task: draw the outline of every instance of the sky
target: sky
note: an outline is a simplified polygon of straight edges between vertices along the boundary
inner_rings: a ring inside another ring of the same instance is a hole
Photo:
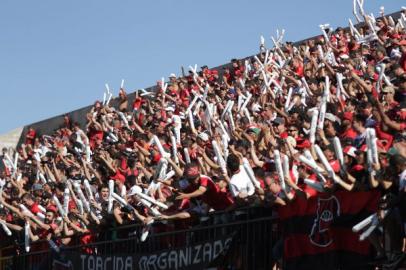
[[[274,1],[270,0],[207,0],[203,1],[181,0],[72,0],[66,1],[44,0],[0,0],[0,134],[21,126],[42,120],[92,104],[96,99],[102,99],[105,83],[109,84],[116,96],[122,79],[124,79],[127,92],[151,86],[162,77],[168,77],[170,73],[181,74],[181,66],[187,67],[195,64],[213,67],[229,62],[233,58],[242,58],[258,52],[260,35],[264,35],[267,46],[272,47],[270,36],[276,34],[276,29],[286,29],[285,40],[296,41],[320,34],[319,24],[330,23],[331,27],[347,26],[348,18],[352,18],[352,0],[295,0]],[[365,0],[365,12],[378,14],[380,6],[384,5],[386,13],[398,11],[404,2],[400,0]]]

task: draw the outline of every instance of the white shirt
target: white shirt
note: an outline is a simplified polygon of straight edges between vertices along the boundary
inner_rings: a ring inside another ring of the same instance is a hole
[[[173,115],[172,117],[172,121],[175,125],[175,128],[181,128],[181,121],[182,121],[179,115]]]
[[[248,193],[248,196],[254,195],[255,189],[244,168],[241,164],[240,167],[240,171],[232,176],[230,182],[230,187],[231,193],[233,197],[236,197],[242,192]]]
[[[89,143],[89,141],[86,134],[85,134],[83,130],[79,129],[79,130],[75,132],[77,136],[77,140],[76,141],[82,144],[88,145]],[[82,139],[83,137],[85,140],[84,142]]]

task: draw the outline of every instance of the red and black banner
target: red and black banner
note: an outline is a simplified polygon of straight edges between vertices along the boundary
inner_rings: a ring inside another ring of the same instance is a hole
[[[359,235],[352,232],[352,227],[371,214],[376,212],[380,193],[376,191],[364,192],[350,192],[340,191],[332,194],[320,194],[319,196],[306,199],[298,198],[290,204],[284,207],[280,208],[279,213],[281,221],[284,238],[284,260],[286,269],[309,269],[313,270],[322,269],[369,269],[368,260],[370,260],[371,248],[369,240],[359,241]]]

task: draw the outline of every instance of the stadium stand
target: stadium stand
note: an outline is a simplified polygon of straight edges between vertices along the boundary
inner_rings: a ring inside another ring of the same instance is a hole
[[[347,28],[332,29],[327,25],[321,25],[322,35],[298,43],[283,42],[284,31],[277,32],[273,48],[266,48],[265,40],[261,38],[259,54],[243,59],[234,59],[228,64],[217,68],[191,67],[188,76],[180,77],[171,74],[168,81],[162,80],[154,87],[128,94],[122,82],[118,97],[113,99],[107,84],[103,100],[76,111],[24,127],[16,149],[4,148],[0,157],[3,165],[0,180],[1,269],[172,269],[343,269],[368,269],[378,266],[384,269],[398,269],[405,259],[406,199],[406,30],[406,10],[386,16],[383,10],[378,18],[364,13],[362,1],[354,1],[354,14],[361,23]]]

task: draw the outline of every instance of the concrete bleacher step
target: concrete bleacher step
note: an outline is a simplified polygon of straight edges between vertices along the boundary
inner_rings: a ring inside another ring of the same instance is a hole
[[[0,149],[4,148],[5,147],[10,148],[15,148],[21,136],[23,129],[23,127],[19,127],[4,134],[1,134],[0,137]]]

